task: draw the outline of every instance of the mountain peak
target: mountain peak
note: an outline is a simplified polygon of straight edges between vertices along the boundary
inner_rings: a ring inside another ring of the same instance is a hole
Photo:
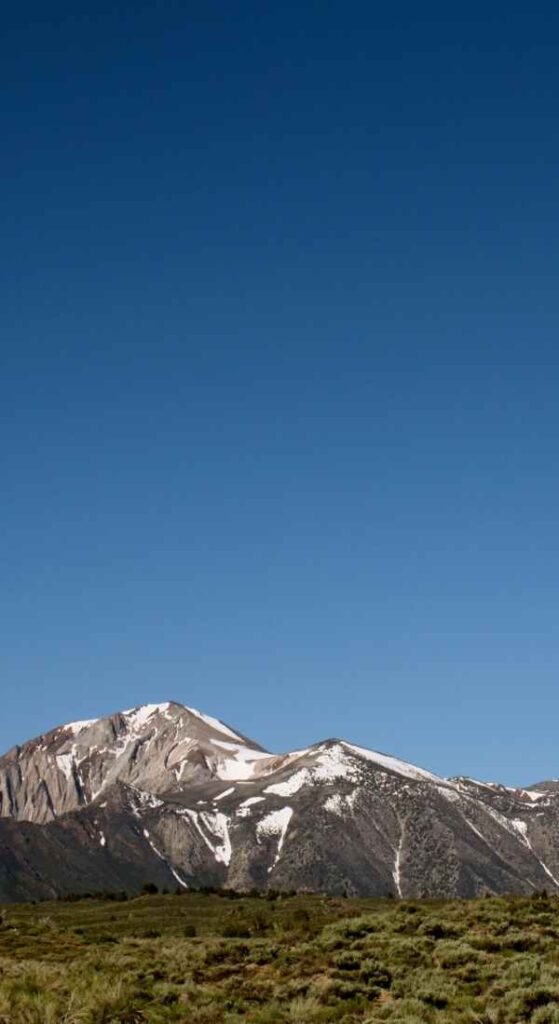
[[[550,886],[559,891],[559,853],[555,845],[558,783],[527,791],[467,779],[447,780],[402,759],[334,737],[293,752],[273,754],[218,719],[179,702],[169,701],[139,705],[96,719],[68,723],[22,745],[0,759],[0,820],[0,844],[21,881],[12,884],[13,871],[0,879],[0,898],[19,898],[21,893],[64,892],[115,886],[135,891],[147,877],[163,885],[225,885],[239,889],[271,887],[378,895],[472,895],[485,891],[532,891]],[[19,829],[35,837],[31,846],[17,838]]]
[[[72,722],[59,726],[49,732],[46,736],[63,731],[77,736],[95,727],[100,723],[118,719],[124,720],[127,727],[133,731],[140,731],[147,726],[161,725],[161,718],[173,722],[182,718],[189,717],[196,719],[210,730],[224,736],[233,741],[262,750],[261,746],[240,733],[235,731],[224,722],[197,709],[175,701],[142,704],[98,718]]]

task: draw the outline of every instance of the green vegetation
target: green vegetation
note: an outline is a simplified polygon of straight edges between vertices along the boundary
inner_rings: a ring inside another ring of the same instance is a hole
[[[349,900],[308,895],[236,897],[194,892],[181,895],[144,894],[134,899],[85,899],[3,907],[0,922],[0,1024],[241,1024],[328,1024],[332,1022],[368,1024],[559,1024],[559,898],[540,895],[529,898],[488,898],[471,901],[431,901]]]

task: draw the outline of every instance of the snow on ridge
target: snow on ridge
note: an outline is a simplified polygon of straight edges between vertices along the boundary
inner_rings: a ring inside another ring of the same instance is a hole
[[[318,782],[329,782],[341,780],[359,781],[359,774],[356,768],[352,765],[342,744],[332,745],[322,744],[317,749],[300,752],[314,756],[315,763],[299,769],[282,782],[274,783],[265,788],[264,793],[282,796],[290,796],[296,794],[304,785],[312,785]]]
[[[138,706],[134,708],[123,711],[122,715],[131,720],[131,725],[134,730],[139,729],[157,712],[167,712],[170,706],[170,702],[156,704],[147,704]]]
[[[461,789],[464,783],[472,784],[477,787],[489,790],[497,795],[505,793],[523,799],[527,798],[532,803],[536,803],[549,797],[549,793],[544,791],[519,787],[508,786],[501,783],[488,781],[483,781],[466,776],[461,776],[450,781],[454,782]]]
[[[452,786],[453,784],[429,771],[397,758],[343,741],[341,741],[343,746],[357,755],[370,761],[383,768],[416,781],[429,781],[440,785]]]
[[[186,711],[203,722],[213,730],[221,734],[229,737],[244,746],[245,742],[241,736],[217,718],[206,714],[197,709],[184,705],[180,705],[174,704],[174,706]],[[173,705],[173,702],[168,701],[161,703],[140,705],[122,712],[125,717],[134,717],[134,723],[137,728],[144,724],[156,711],[162,713],[169,717],[168,713]]]
[[[62,728],[73,733],[74,736],[81,732],[93,725],[96,724],[99,719],[92,719],[88,720],[77,721],[69,723]]]
[[[477,787],[481,789],[489,790],[492,793],[498,795],[498,791],[503,788],[498,783],[482,781],[468,776],[457,776],[445,781],[446,781],[456,787],[459,791],[468,793],[471,786]]]
[[[185,706],[185,709],[191,714],[198,718],[211,728],[216,731],[225,735],[228,735],[234,739],[240,741],[242,745],[244,742],[240,736],[218,719],[203,713],[197,709]]]
[[[343,780],[358,781],[360,776],[354,766],[350,762],[341,744],[319,748],[318,755],[315,750],[315,763],[301,768],[296,771],[284,781],[271,784],[263,791],[267,794],[272,794],[282,796],[291,796],[298,792],[303,786],[319,783]]]
[[[286,759],[295,760],[305,756],[313,757],[318,764],[308,768],[303,768],[291,778],[301,777],[304,772],[312,772],[312,778],[326,781],[344,778],[354,781],[359,779],[358,770],[347,755],[356,755],[388,770],[416,781],[428,781],[450,789],[456,789],[455,781],[445,779],[427,770],[395,757],[350,743],[344,740],[329,740],[304,749],[291,752],[285,755]],[[289,795],[286,790],[285,795]]]
[[[352,781],[359,781],[359,772],[347,757],[346,744],[338,743],[334,746],[324,746],[316,759],[318,764],[313,770],[313,777],[321,781],[334,781],[340,779],[346,779]]]

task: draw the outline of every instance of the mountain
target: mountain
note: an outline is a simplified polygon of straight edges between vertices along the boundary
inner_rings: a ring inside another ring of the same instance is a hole
[[[333,738],[287,754],[275,755],[220,721],[180,704],[170,702],[139,707],[94,720],[63,725],[6,753],[0,760],[0,900],[8,901],[106,889],[137,891],[146,880],[166,887],[224,886],[237,889],[291,889],[375,896],[471,896],[485,892],[559,890],[559,785],[549,781],[536,788],[516,789],[466,778],[444,779],[407,762]]]

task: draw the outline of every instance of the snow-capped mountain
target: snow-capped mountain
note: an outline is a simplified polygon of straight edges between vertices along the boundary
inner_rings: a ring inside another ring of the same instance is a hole
[[[218,720],[175,702],[142,706],[92,721],[69,723],[17,747],[0,758],[0,899],[17,899],[110,888],[136,890],[148,879],[167,887],[213,885],[242,889],[293,889],[367,895],[473,895],[480,892],[531,891],[545,888],[559,891],[559,789],[548,783],[521,791],[465,778],[448,780],[396,758],[335,739],[285,754],[273,754]]]
[[[105,789],[117,782],[124,782],[158,794],[177,791],[204,780],[235,779],[250,776],[255,762],[271,758],[260,746],[233,731],[223,723],[194,709],[170,702],[142,706],[95,720],[69,723],[12,750],[0,760],[0,815],[42,824],[96,800]]]

